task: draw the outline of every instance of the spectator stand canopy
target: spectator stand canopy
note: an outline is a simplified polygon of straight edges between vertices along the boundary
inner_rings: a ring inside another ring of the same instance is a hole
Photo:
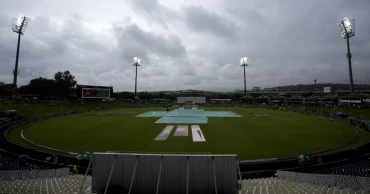
[[[338,100],[339,96],[335,93],[331,93],[327,95],[321,97],[320,100],[325,104],[333,105],[334,104],[338,104]]]
[[[348,104],[361,104],[361,100],[362,96],[361,94],[346,94],[348,95],[341,96],[339,100],[339,103]]]
[[[366,103],[370,104],[370,94],[364,94],[363,96],[363,100],[364,104],[368,104]]]

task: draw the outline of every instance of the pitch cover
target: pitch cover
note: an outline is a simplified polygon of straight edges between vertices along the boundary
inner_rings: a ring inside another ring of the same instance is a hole
[[[200,125],[193,125],[191,126],[192,132],[193,142],[205,142],[206,140],[203,133],[202,132],[199,126]]]
[[[164,141],[167,139],[171,132],[174,127],[175,126],[169,125],[171,126],[166,126],[161,132],[155,139],[155,140]]]
[[[180,125],[178,126],[177,127],[177,128],[173,136],[188,136],[188,126],[186,125]]]

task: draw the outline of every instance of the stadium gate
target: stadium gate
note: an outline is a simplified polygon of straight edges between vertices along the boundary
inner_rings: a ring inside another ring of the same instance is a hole
[[[228,193],[233,194],[237,193],[237,155],[197,155],[175,154],[136,154],[114,153],[94,153],[92,161],[92,193],[187,193],[201,193],[205,194],[210,193]]]

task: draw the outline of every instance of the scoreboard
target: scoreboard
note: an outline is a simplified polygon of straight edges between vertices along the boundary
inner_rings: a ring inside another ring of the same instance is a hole
[[[113,87],[100,86],[82,85],[77,85],[76,96],[79,98],[85,98],[83,99],[90,98],[101,99],[108,98],[112,98],[113,94]]]

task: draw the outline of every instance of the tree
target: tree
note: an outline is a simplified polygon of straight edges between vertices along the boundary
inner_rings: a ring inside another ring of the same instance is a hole
[[[20,86],[18,90],[18,93],[23,94],[33,93],[31,92],[30,91],[29,85],[23,85],[25,86]]]
[[[169,99],[171,99],[171,95],[166,94],[162,92],[158,93],[152,93],[152,98]]]
[[[255,98],[261,96],[263,94],[257,93],[252,93],[249,95]]]
[[[152,98],[152,94],[147,92],[140,92],[138,96],[139,96],[140,99],[143,99],[148,100]]]
[[[226,94],[222,93],[220,94],[218,94],[218,98],[221,99],[227,99],[228,97]]]
[[[32,79],[28,85],[21,86],[18,91],[19,93],[24,94],[38,94],[41,96],[48,96],[46,97],[54,96],[55,94],[55,81],[52,79],[50,79],[39,77],[40,78]]]
[[[9,90],[9,88],[5,86],[0,86],[0,96],[10,96],[11,94],[11,90]]]
[[[31,80],[28,86],[30,93],[40,94],[40,96],[50,97],[55,95],[55,88],[56,90],[55,80],[51,79],[44,78],[41,77]]]
[[[130,92],[121,92],[116,95],[121,99],[134,99],[134,93]]]
[[[232,98],[234,100],[238,100],[245,95],[241,93],[235,93]]]
[[[73,90],[73,89],[77,83],[74,76],[68,71],[60,72],[55,73],[54,77],[56,89],[56,94],[61,97],[65,97],[71,95]]]

